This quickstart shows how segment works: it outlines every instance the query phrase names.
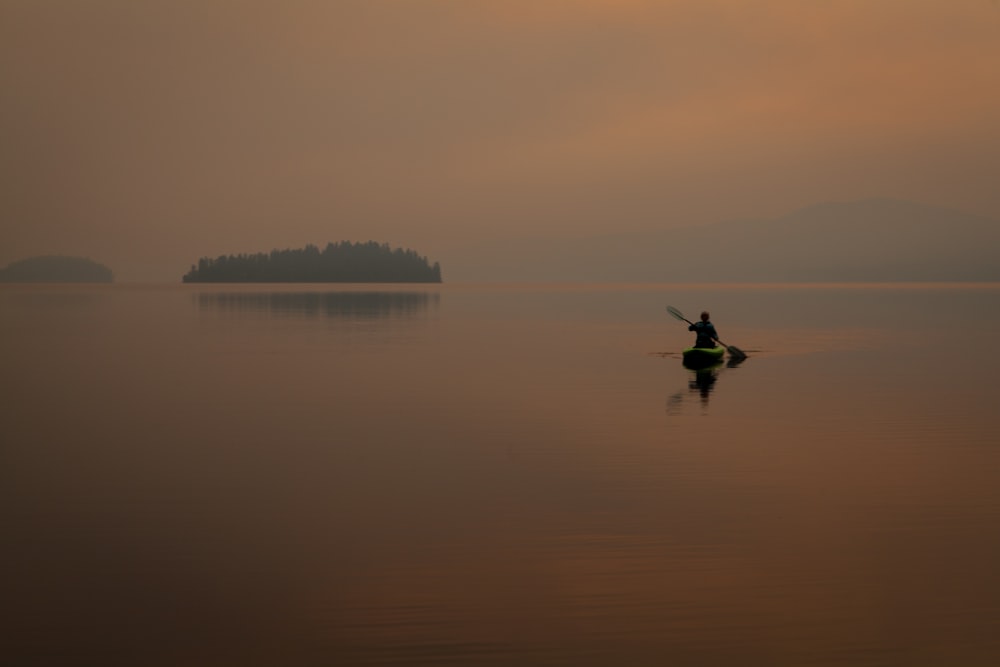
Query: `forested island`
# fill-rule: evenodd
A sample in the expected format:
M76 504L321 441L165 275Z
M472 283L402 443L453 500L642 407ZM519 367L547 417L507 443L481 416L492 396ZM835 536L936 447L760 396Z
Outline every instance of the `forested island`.
M439 263L430 264L428 259L409 249L393 249L388 245L372 241L355 243L344 241L329 244L322 250L311 244L301 249L273 250L269 253L243 254L200 259L182 279L184 283L221 282L281 283L286 282L368 282L372 283L403 282L441 283L441 269Z
M115 279L112 270L102 264L86 258L69 256L38 256L17 261L0 270L0 282L27 283L111 283Z

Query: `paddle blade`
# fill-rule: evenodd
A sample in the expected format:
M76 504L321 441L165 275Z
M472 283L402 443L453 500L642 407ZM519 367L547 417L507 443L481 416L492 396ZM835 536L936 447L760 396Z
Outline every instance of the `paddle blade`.
M742 360L747 358L747 354L740 349L734 346L729 345L731 346L727 346L727 350L731 358L735 360Z
M667 312L672 316L679 320L687 321L683 314L677 309L672 306L667 306Z

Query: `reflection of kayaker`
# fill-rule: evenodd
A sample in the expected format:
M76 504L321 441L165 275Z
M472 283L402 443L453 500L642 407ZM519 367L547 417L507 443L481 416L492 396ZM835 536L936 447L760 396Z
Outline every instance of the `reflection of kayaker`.
M707 405L711 391L718 378L719 369L722 364L720 362L712 366L702 368L695 370L693 379L689 380L689 390L700 393L701 402Z
M666 410L668 414L680 414L686 397L697 394L703 409L707 409L710 396L714 390L719 376L725 369L737 367L744 360L732 358L722 361L722 348L716 348L721 351L716 356L705 363L698 363L685 356L683 363L684 367L691 371L687 384L687 391L679 391L668 398ZM707 351L702 348L689 348L689 350L696 350Z

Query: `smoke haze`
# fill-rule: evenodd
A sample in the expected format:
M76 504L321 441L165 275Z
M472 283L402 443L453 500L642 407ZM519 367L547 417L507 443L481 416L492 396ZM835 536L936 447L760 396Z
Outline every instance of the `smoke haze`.
M0 264L35 254L85 255L111 266L121 281L175 281L199 256L370 239L413 248L435 259L492 239L590 236L626 230L659 231L736 219L776 217L818 202L893 197L1000 219L1000 124L1000 8L981 0L799 3L549 1L376 3L371 2L257 1L3 0L0 11Z

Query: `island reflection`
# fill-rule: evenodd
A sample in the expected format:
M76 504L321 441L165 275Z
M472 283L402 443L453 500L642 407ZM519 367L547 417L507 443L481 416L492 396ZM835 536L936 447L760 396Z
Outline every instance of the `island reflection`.
M243 313L287 317L316 317L366 319L406 318L418 316L438 304L440 295L436 292L412 291L352 291L300 292L273 291L269 292L203 292L196 295L196 302L200 310L231 314Z

